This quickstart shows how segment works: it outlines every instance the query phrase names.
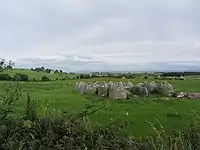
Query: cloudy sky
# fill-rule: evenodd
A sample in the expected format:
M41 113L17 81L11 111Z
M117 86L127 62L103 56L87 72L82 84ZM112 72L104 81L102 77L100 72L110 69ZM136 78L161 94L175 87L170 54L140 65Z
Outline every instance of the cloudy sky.
M132 0L41 0L7 0L0 3L0 53L1 57L15 61L17 67L37 67L42 66L63 69L67 71L98 70L147 70L164 68L170 63L187 62L185 65L196 62L200 62L200 0ZM170 68L174 66L171 63Z

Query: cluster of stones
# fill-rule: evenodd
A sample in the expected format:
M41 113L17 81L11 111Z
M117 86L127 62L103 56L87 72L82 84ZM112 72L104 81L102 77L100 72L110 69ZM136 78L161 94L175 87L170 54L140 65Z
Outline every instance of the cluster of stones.
M97 82L92 82L86 83L81 81L76 83L76 89L81 95L85 94L89 94L96 95L104 97L108 97L111 99L125 99L129 98L133 95L143 95L147 96L152 93L156 93L165 96L171 96L174 91L173 90L173 86L170 84L164 81L158 82L153 81L149 82L139 83L136 85L132 85L134 84L129 81L125 82L104 82L106 81L101 82L95 81Z
M195 99L200 99L200 93L184 92L179 93L176 97L179 98Z

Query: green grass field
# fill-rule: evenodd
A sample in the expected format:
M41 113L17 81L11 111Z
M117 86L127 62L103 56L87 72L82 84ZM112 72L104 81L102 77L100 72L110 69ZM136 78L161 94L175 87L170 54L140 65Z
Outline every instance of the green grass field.
M2 73L6 74L10 74L8 75L13 76L17 73L25 74L29 76L29 80L32 80L34 78L37 80L39 80L43 77L41 76L46 76L52 80L56 80L56 78L61 79L61 78L65 78L66 76L71 77L77 76L73 74L61 73L54 73L54 74L43 72L37 72L26 69L14 69L12 70L6 70Z
M193 121L194 115L193 111L200 113L200 101L196 100L171 99L167 101L155 96L151 96L147 98L142 97L134 99L123 101L116 101L107 99L103 99L99 97L89 96L82 96L78 94L75 90L75 82L78 80L66 80L64 81L34 82L20 82L19 85L23 91L23 95L20 100L16 103L17 113L19 114L24 111L24 107L26 103L26 93L29 93L32 99L36 101L38 105L38 114L43 115L46 111L46 109L51 112L55 111L78 112L82 111L85 107L91 104L98 106L101 106L105 104L104 108L96 113L91 115L89 118L94 128L101 124L108 123L110 119L114 119L123 113L128 112L128 116L123 116L127 118L133 123L126 129L127 133L131 133L137 137L145 137L154 134L154 132L147 122L148 121L154 124L159 127L158 119L165 129L166 133L170 134L174 131L182 131L186 130L185 126L189 123ZM174 80L168 81L179 91L200 91L200 81L192 79L182 81L180 80ZM26 70L24 73L32 77L39 77L42 75L37 73L28 71ZM0 82L0 90L2 92L6 85L17 83L15 82ZM130 82L137 83L145 79L134 79ZM100 80L109 80L115 81L120 79L97 79ZM52 78L56 78L56 75L52 75L51 74ZM86 81L92 81L87 79Z

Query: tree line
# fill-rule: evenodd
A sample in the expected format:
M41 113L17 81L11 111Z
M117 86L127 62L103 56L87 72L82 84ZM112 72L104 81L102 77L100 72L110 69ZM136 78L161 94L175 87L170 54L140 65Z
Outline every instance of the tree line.
M52 70L54 73L63 73L63 71L61 70L55 70L43 67L38 67L36 68L31 68L32 71L41 72L51 73Z
M171 76L176 77L185 76L196 75L200 75L200 72L164 72L166 73L162 73L161 76L168 76L173 77Z

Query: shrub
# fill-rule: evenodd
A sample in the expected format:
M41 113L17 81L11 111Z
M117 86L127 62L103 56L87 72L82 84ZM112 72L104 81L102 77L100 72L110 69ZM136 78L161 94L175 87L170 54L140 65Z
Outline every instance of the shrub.
M92 78L97 78L97 75L93 74L92 73Z
M45 71L46 73L50 73L51 71L51 69L46 68Z
M12 79L12 77L10 75L6 74L0 74L0 80L11 81Z
M92 77L88 74L80 74L80 79L90 79Z
M59 71L57 70L55 70L55 73L59 73Z
M91 78L89 74L86 74L82 77L85 79L90 79Z
M44 81L50 81L50 79L46 76L42 76L41 80Z
M16 73L13 78L14 81L29 81L28 75L19 73Z
M80 79L83 79L84 77L84 75L82 74L80 74Z

